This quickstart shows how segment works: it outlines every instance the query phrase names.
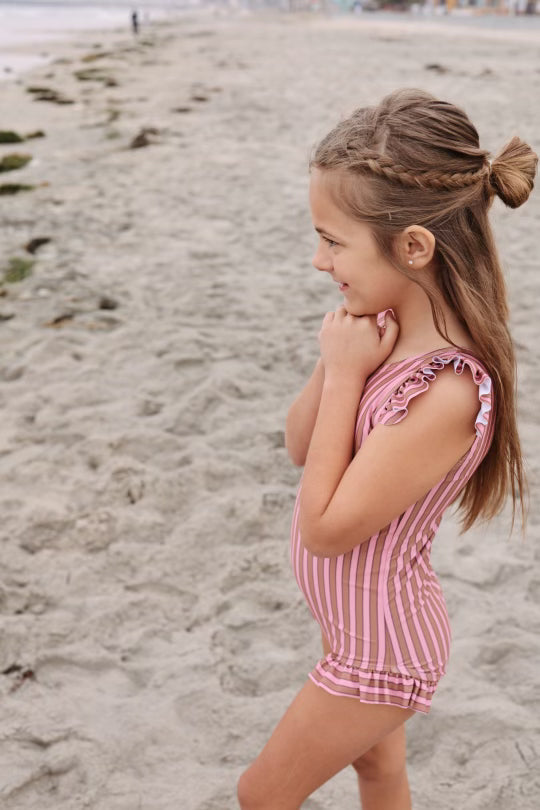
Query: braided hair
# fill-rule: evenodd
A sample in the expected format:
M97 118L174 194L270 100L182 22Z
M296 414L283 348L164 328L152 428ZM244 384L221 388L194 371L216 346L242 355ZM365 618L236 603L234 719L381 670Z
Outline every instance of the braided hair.
M444 172L435 170L421 171L412 171L402 164L394 162L394 160L386 155L378 153L372 150L366 150L359 154L352 153L348 171L358 172L365 170L377 175L399 183L405 186L439 190L464 188L489 177L491 173L490 163L486 163L479 169L461 172Z

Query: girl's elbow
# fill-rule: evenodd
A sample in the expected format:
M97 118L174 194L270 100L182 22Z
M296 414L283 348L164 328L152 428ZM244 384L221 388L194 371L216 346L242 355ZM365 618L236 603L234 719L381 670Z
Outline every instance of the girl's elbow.
M302 544L306 550L316 557L327 557L338 556L341 552L336 549L332 537L326 532L315 527L305 526L300 526L300 532Z
M306 457L306 453L301 447L297 446L286 437L285 444L289 457L294 465L302 468L305 464Z
M308 547L307 549L313 557L318 558L331 558L335 557L340 556L340 552L331 549L324 546L318 547L319 546Z
M303 531L300 529L302 544L314 557L336 557L344 554L350 551L355 547L360 545L370 538L360 531L355 531L353 535L343 532L328 531L328 530L305 527Z
M336 556L338 555L332 554L331 550L324 544L319 543L312 540L314 539L308 537L307 542L302 535L302 543L304 547L312 556L320 558Z

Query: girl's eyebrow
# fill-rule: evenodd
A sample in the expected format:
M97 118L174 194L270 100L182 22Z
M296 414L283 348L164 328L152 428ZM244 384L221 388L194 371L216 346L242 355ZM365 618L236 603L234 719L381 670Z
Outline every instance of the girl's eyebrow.
M337 237L333 236L330 232L326 230L316 226L314 226L315 231L321 235L325 235L329 237L334 241L334 240L339 241Z

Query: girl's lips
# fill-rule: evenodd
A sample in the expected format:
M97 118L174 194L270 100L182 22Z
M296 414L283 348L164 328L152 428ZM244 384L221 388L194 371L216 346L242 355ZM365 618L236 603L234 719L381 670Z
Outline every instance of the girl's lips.
M339 283L339 287L340 291L344 291L344 290L348 289L349 285L346 283Z

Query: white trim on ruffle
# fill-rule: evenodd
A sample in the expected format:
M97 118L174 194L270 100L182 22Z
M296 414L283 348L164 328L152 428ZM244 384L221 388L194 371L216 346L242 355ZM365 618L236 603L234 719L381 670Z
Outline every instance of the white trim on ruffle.
M436 372L453 361L454 370L456 374L461 375L466 365L470 368L474 381L478 387L478 392L480 404L480 409L475 420L476 436L481 436L488 424L488 415L491 410L492 386L491 378L481 369L476 367L473 360L458 354L447 358L436 355L432 357L430 364L410 375L404 388L399 395L399 401L391 401L397 398L395 393L391 395L388 401L391 409L394 413L403 412L403 419L407 415L409 400L422 393L429 388L429 384L436 379ZM484 378L480 383L477 378L478 373Z

